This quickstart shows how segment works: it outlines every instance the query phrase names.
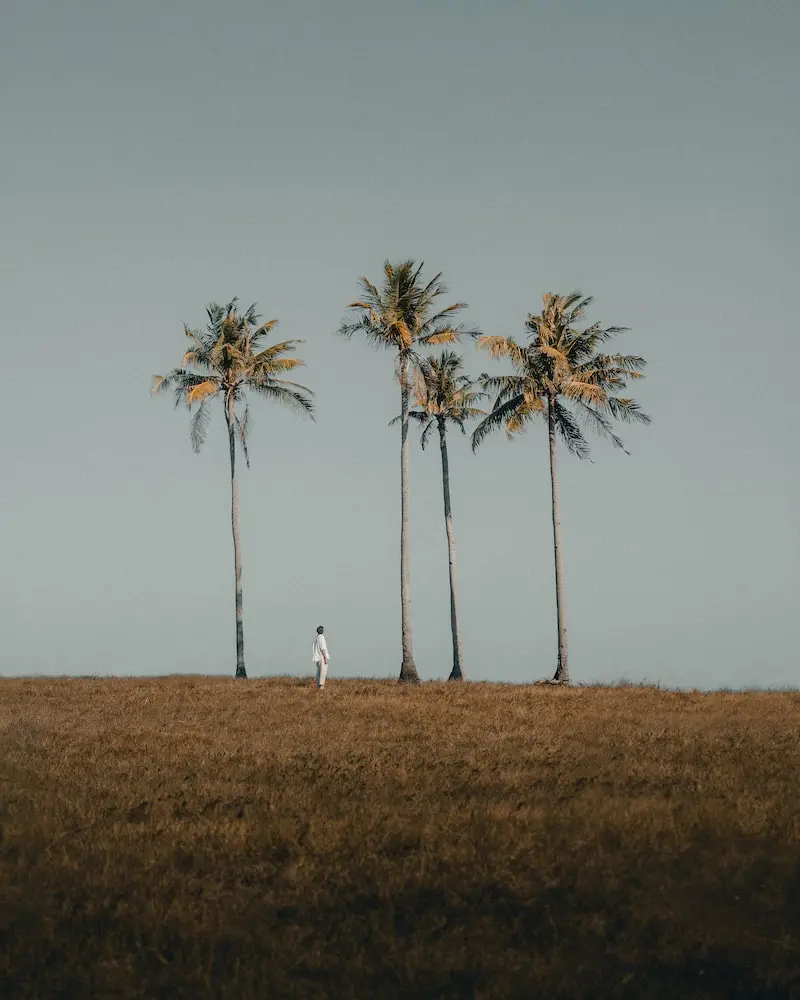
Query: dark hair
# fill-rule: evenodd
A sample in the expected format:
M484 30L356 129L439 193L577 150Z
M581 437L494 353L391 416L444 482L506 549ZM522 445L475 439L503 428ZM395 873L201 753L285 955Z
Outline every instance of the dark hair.
M324 627L320 625L316 628L317 634L323 634L324 630Z

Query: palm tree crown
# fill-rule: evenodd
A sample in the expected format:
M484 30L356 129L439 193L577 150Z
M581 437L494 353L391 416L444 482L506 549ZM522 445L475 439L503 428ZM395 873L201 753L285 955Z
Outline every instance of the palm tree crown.
M313 391L298 383L281 378L282 374L305 365L301 359L285 356L302 341L290 340L264 347L264 342L277 324L277 319L260 323L254 305L239 313L235 297L225 306L213 303L207 307L208 321L204 329L183 328L192 343L184 355L181 366L172 370L165 376L154 376L153 394L173 390L176 406L184 403L191 409L197 404L190 426L191 444L198 452L204 442L211 414L210 403L215 396L223 396L226 414L231 418L249 466L247 443L249 409L246 390L271 400L291 407L313 417ZM244 407L240 416L236 411L238 403Z
M372 346L397 350L401 360L418 360L417 348L456 342L460 336L471 332L453 323L453 318L466 307L466 303L454 303L439 309L437 300L447 292L440 272L425 284L421 279L422 264L417 265L412 259L394 265L387 260L384 264L384 280L380 288L364 276L359 279L362 292L361 298L350 303L349 309L356 314L355 319L341 323L339 333L348 338L361 333Z
M603 327L595 323L581 330L575 326L583 317L593 299L574 292L568 295L544 294L542 313L527 317L528 345L522 345L510 337L480 337L478 343L494 358L505 358L511 362L513 374L481 377L481 385L497 393L494 408L473 433L473 448L477 448L491 431L504 427L509 436L525 430L534 417L547 418L550 405L556 429L569 450L581 458L589 457L589 447L583 428L590 427L624 450L624 443L613 431L613 419L649 423L650 419L634 400L616 394L626 389L627 381L641 378L646 361L640 356L604 353L601 348L615 335L626 331L623 327Z
M445 350L440 357L430 356L420 359L413 383L414 404L420 409L410 410L409 417L424 425L421 434L421 446L425 448L431 430L441 422L454 424L465 434L467 421L485 415L485 411L474 405L485 397L486 393L475 388L476 384L465 372L463 358L453 351Z

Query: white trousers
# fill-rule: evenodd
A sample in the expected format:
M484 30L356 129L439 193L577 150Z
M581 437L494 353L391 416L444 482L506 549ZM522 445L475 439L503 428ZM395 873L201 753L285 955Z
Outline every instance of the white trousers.
M326 680L328 667L327 662L320 660L316 662L316 683L318 688L320 689L324 688Z

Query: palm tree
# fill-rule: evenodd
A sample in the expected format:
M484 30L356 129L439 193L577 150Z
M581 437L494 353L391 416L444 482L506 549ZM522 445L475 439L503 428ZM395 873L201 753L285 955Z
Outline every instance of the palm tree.
M343 321L338 332L349 339L358 333L372 346L393 351L396 359L395 368L401 391L401 606L402 658L399 681L415 683L420 681L412 650L411 605L408 542L408 449L409 401L412 376L419 362L418 348L455 342L460 335L469 332L452 322L454 318L466 305L462 302L439 308L439 299L448 292L439 273L425 283L421 276L423 265L410 260L395 264L384 262L383 279L380 287L363 276L359 280L362 296L347 307L356 315L351 321Z
M569 451L582 459L589 457L589 447L582 428L589 427L625 451L624 444L613 431L613 421L650 423L650 419L632 399L616 395L626 388L628 380L641 379L646 362L639 356L603 353L601 347L616 335L625 331L623 327L602 328L598 322L580 330L574 325L582 320L592 299L575 292L568 295L544 294L542 313L527 316L528 345L520 345L511 337L481 337L478 342L492 357L510 360L513 374L480 378L483 387L498 392L493 409L473 432L473 450L493 431L504 426L509 437L525 430L534 417L543 416L548 428L558 636L558 662L553 681L569 683L569 675L557 468L557 438L559 434Z
M438 430L442 465L444 513L448 549L451 627L453 650L453 665L448 680L462 680L464 676L463 655L458 616L455 543L453 530L447 440L447 424L453 424L466 434L465 422L486 414L474 405L487 394L475 389L475 384L464 371L463 358L452 351L444 351L439 358L432 355L421 360L414 381L414 402L420 409L410 410L409 417L423 424L420 442L424 451L433 427Z
M239 312L236 298L224 306L213 303L207 307L208 321L204 329L193 330L184 325L185 335L192 342L179 367L164 376L154 376L152 394L173 390L176 406L184 403L190 410L196 406L190 425L190 440L195 453L199 451L205 439L210 418L212 399L219 398L223 406L228 433L231 474L231 517L234 551L236 643L237 656L235 677L246 678L243 636L241 564L238 518L238 486L236 468L236 443L238 438L246 463L249 468L248 440L249 410L246 391L288 406L313 417L312 390L279 376L305 364L301 359L285 356L303 341L291 340L264 346L264 341L277 324L277 320L260 323L253 304L244 312Z

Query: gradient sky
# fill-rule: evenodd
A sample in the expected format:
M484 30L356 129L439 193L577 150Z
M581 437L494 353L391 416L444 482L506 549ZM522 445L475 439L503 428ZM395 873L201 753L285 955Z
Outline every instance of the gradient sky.
M591 464L564 456L561 486L571 664L574 681L644 681L704 687L799 684L798 276L800 261L800 5L794 0L543 2L515 0L296 0L281 2L4 0L0 6L0 289L2 296L0 674L233 672L235 661L227 452L221 411L200 457L190 451L187 414L149 395L151 375L176 365L185 347L181 324L199 325L207 302L237 296L279 322L283 338L305 337L303 380L318 393L316 425L257 402L252 411L251 468L240 477L246 658L249 674L309 673L313 628L326 624L335 675L386 676L399 671L399 432L385 425L399 410L390 357L333 336L360 274L378 277L384 258L425 260L487 333L518 334L544 292L577 289L596 296L591 318L632 328L620 347L648 358L648 376L636 393L654 423L625 431L630 457L597 440ZM466 670L472 679L526 681L552 674L556 645L546 434L537 429L510 444L500 435L472 456L466 438L451 441L451 470ZM421 453L415 441L411 456L412 588L415 656L422 678L446 677L451 664L446 555L438 448ZM481 355L465 346L472 372L486 367Z

